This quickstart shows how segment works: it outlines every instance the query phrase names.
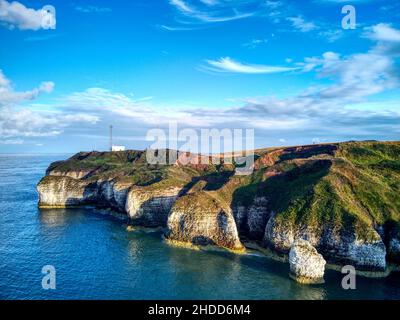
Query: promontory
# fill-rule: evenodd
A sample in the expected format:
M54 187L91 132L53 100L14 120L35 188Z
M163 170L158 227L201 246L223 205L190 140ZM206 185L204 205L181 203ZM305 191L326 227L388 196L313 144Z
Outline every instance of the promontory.
M261 149L255 150L255 159L252 173L248 175L235 175L235 163L213 164L210 156L210 162L205 164L182 164L178 157L177 162L167 165L148 164L144 151L94 152L81 152L64 161L50 164L45 177L38 183L39 207L46 208L73 207L91 205L114 210L126 215L132 225L151 227L162 227L166 240L200 246L213 245L235 251L243 251L247 241L283 254L288 254L296 241L307 241L301 248L312 247L306 252L315 252L319 258L338 265L353 265L357 270L376 271L385 271L389 264L400 264L400 142L362 141ZM293 261L303 261L297 248L293 254ZM324 266L324 261L318 264Z

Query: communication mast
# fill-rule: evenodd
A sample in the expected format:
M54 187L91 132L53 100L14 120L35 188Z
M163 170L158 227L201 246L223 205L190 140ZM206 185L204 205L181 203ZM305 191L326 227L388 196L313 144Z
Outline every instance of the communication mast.
M110 145L109 149L111 153L112 150L113 143L112 140L112 133L113 127L114 126L110 125L109 130L109 145L110 143L109 147Z

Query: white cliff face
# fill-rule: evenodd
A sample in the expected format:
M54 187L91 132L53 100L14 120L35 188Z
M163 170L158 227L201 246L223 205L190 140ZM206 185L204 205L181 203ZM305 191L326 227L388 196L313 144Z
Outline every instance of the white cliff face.
M385 270L386 266L386 247L382 241L376 241L371 243L367 243L364 241L355 241L349 245L348 250L348 254L349 258L353 261L356 266L366 267L372 270L378 269L381 270Z
M249 207L241 206L236 206L232 209L238 229L241 233L246 235L250 239L254 240L258 240L262 239L265 231L265 228L270 216L267 206L268 201L266 197L255 197L253 202Z
M371 228L370 232L375 240L371 240L367 241L360 239L354 234L341 234L339 230L333 230L327 226L323 231L316 230L300 225L292 226L279 223L272 217L269 221L265 230L264 240L265 245L271 247L275 250L282 252L288 252L298 238L308 241L312 246L316 247L329 258L330 262L342 264L350 264L359 269L364 270L384 270L386 267L386 248L379 234Z
M76 179L66 175L60 176L55 176L51 175L45 177L38 185L37 189L39 194L39 207L60 207L77 206L87 204L95 204L107 206L123 211L124 210L128 191L130 184L116 183L109 181L88 182L87 180Z
M125 206L125 209L130 218L135 222L148 226L166 226L169 213L181 189L179 188L173 188L157 190L150 189L143 187L134 186L129 190Z
M230 209L222 205L216 200L204 193L200 196L202 205L195 199L200 195L188 195L181 198L174 205L168 218L168 229L167 238L174 241L185 242L197 245L215 245L233 250L242 251L244 248L240 241L239 236L234 218Z
M44 178L45 181L40 183L37 188L39 195L39 207L59 207L83 205L93 201L96 195L96 189L86 183L66 176L62 177L55 177L48 176Z
M361 240L357 240L352 237L351 238L343 237L340 243L336 243L336 245L331 249L334 257L336 257L341 261L347 264L351 264L358 269L365 270L374 270L381 271L385 270L386 266L386 248L382 240L368 242Z
M247 208L244 206L237 206L232 209L233 210L233 214L235 219L238 230L242 231L243 233L246 229L247 217Z
M367 241L362 239L358 239L356 234L340 234L339 231L327 230L322 236L319 244L323 251L330 254L334 261L341 262L344 264L350 264L358 269L365 270L376 270L383 271L386 267L386 248L379 234L371 228L370 232L371 234L371 239Z
M296 239L302 239L306 240L312 244L310 245L316 246L320 243L320 235L314 230L306 226L298 226L294 227L281 223L277 223L274 217L273 212L266 226L263 241L265 245L269 246L278 251L283 252L288 252Z
M326 262L322 256L322 255L318 253L316 249L307 241L299 239L300 240L296 240L290 250L289 254L290 274L292 278L301 283L307 284L318 283L322 283L325 281L323 279L324 275Z
M118 210L124 212L127 199L128 191L132 184L130 183L125 183L110 181L97 182L97 189L98 189L97 193L98 203L105 206L109 206Z
M256 197L254 200L252 205L248 208L247 213L247 226L250 238L258 239L262 237L265 231L265 228L269 218L269 213L267 209L267 199L264 197Z

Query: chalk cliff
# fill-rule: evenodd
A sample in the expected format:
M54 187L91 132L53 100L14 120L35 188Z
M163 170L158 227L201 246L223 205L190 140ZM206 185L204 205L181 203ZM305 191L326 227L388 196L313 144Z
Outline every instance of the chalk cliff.
M71 207L85 205L93 205L110 208L125 214L134 225L164 228L166 238L171 241L188 243L196 245L214 245L236 251L243 251L245 241L254 241L265 247L287 254L298 239L306 240L326 261L344 265L351 264L362 270L386 270L388 262L400 263L400 142L387 142L365 141L255 150L254 172L246 176L235 175L235 164L220 164L204 163L205 156L192 155L188 158L204 160L202 164L184 164L180 156L172 165L151 165L146 162L145 152L139 151L103 152L81 152L67 160L51 164L45 176L38 184L39 207Z
M306 240L298 239L293 244L290 250L289 255L290 274L292 278L301 283L308 284L312 284L321 283L325 282L323 278L325 269L326 262L321 254L319 254L315 248Z

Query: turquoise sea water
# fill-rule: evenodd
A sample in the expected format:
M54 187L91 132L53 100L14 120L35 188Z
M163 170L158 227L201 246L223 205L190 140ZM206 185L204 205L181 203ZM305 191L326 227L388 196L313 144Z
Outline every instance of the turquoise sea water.
M128 232L124 221L103 214L96 209L41 210L37 209L37 195L35 187L51 161L66 159L67 155L15 156L0 155L0 299L7 299L400 299L400 273L394 274L385 279L375 279L357 278L357 289L348 291L341 289L341 273L327 270L325 285L305 286L288 279L288 265L255 255L237 255L226 252L209 252L173 247L163 242L160 232L136 231ZM56 270L56 290L43 290L41 268L46 265L53 265Z

